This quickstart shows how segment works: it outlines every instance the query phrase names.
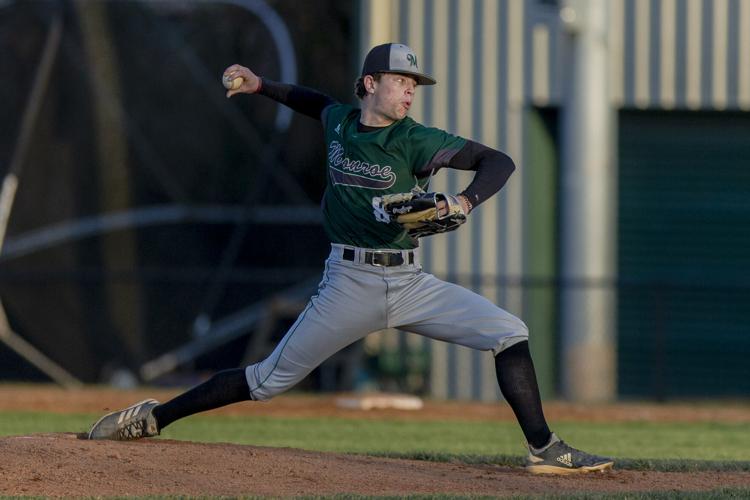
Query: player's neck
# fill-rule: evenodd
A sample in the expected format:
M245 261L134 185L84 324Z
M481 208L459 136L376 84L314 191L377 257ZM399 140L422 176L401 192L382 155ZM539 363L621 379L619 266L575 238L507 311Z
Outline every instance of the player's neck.
M374 127L365 125L361 122L357 122L357 132L361 133L363 132L367 133L368 132L374 132L379 131L387 127Z
M375 127L380 128L388 126L394 123L395 120L374 111L370 106L364 105L361 110L360 123L365 126L370 127Z

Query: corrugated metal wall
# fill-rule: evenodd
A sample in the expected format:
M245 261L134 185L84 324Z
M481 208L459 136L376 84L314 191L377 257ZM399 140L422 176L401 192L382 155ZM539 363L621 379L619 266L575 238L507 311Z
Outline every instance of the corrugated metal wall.
M609 3L610 85L612 102L615 106L642 109L679 109L750 110L750 0L605 0ZM558 8L541 2L516 0L487 0L493 4L518 3L527 9L526 38L530 59L524 70L528 78L525 88L530 102L539 106L560 104L564 97L566 49L565 32L559 24Z
M439 85L420 88L411 114L416 120L506 151L520 167L503 190L472 215L468 226L453 234L436 237L424 243L424 258L427 270L472 289L519 316L523 316L523 296L518 280L524 273L524 192L528 192L524 167L526 112L530 106L563 106L569 61L566 25L560 20L572 11L565 8L576 3L523 0L360 0L360 61L371 45L392 41L404 42L416 51L422 69L436 77ZM680 109L750 109L750 0L607 0L610 4L610 86L612 102L617 107ZM498 396L492 356L441 343L429 342L432 356L431 389L435 397L493 400ZM471 174L448 170L434 178L433 189L457 192L470 182Z
M612 28L611 33L613 46L612 71L612 96L615 103L621 106L641 108L724 109L750 109L750 2L746 0L618 0L612 2Z

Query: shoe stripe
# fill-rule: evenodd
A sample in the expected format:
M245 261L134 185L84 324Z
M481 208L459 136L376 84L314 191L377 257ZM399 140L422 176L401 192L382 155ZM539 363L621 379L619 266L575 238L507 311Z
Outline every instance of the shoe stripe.
M572 467L573 466L572 461L572 454L570 453L566 453L556 458L556 460L561 463L570 467Z
M118 420L118 424L120 424L125 420L129 419L130 418L139 411L142 405L138 405L138 406L131 408L128 409L120 413Z

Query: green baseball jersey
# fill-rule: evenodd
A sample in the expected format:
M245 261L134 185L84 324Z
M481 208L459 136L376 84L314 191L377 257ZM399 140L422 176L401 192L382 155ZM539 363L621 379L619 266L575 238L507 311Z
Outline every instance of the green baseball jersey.
M375 131L358 132L357 127L361 114L359 109L344 103L327 107L324 125L327 150L327 184L322 203L325 230L331 242L369 248L409 249L418 246L418 242L409 236L398 223L389 219L378 207L379 198L387 194L408 192L417 186L426 190L430 171L446 165L452 156L464 146L466 140L436 128L425 127L408 117Z

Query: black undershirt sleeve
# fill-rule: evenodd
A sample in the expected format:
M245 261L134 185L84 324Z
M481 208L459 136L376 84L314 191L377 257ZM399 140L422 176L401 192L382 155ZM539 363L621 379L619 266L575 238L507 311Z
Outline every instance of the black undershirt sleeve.
M290 84L276 82L265 78L261 78L261 87L257 93L268 97L278 102L287 106L296 112L298 112L317 120L321 120L321 115L324 109L329 106L338 102L333 98L316 90L306 87Z
M471 183L461 194L467 197L473 209L499 191L505 184L516 167L513 161L507 154L467 139L466 144L447 162L447 167L460 170L471 170L477 171Z

